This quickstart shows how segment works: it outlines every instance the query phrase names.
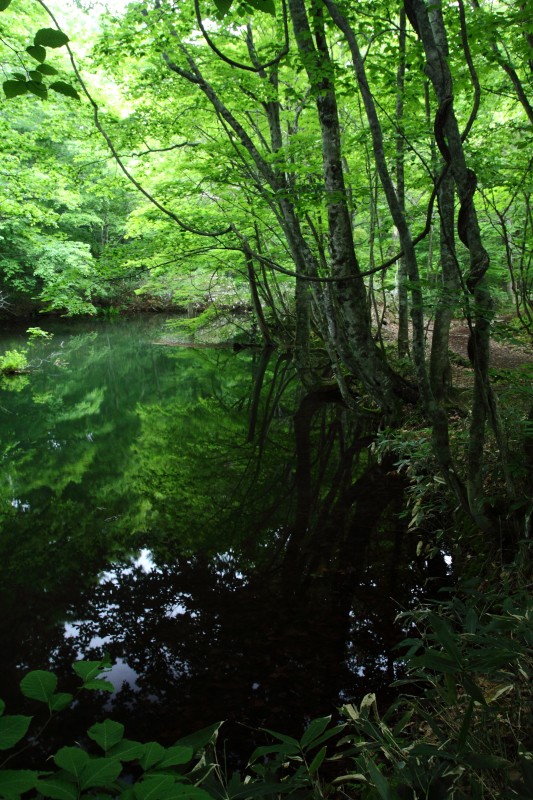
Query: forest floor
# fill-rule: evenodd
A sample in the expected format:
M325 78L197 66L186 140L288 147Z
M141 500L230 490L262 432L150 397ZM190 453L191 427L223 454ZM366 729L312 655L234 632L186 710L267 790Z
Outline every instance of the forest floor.
M459 388L466 388L472 385L472 372L468 357L467 348L470 330L463 320L457 320L452 322L450 331L449 348L458 358L452 365L453 379L455 385ZM511 340L504 341L492 337L490 347L490 368L494 370L517 370L526 365L533 363L533 349ZM397 341L398 327L396 320L389 315L386 326L381 329L385 340L392 343ZM429 352L432 333L432 326L429 322L426 331L426 341Z

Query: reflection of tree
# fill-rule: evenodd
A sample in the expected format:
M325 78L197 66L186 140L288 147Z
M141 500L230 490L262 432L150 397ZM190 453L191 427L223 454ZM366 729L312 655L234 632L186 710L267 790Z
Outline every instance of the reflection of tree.
M412 581L406 556L410 548L396 514L401 508L403 486L398 477L369 460L370 427L349 419L343 407L316 394L304 397L294 418L296 435L291 445L286 435L282 450L273 430L262 440L260 477L251 458L240 463L240 492L231 494L239 469L229 469L209 487L217 509L226 479L226 494L239 502L240 519L247 523L237 527L232 503L228 511L232 537L224 539L225 514L219 515L219 528L201 533L197 518L184 538L176 532L172 556L168 529L158 552L158 535L154 538L157 567L146 573L142 567L121 569L87 596L80 610L79 643L80 650L98 656L105 648L137 672L136 687L125 686L116 698L114 712L128 721L130 732L140 736L147 728L170 741L187 731L222 718L231 720L229 749L249 746L251 732L236 723L298 731L308 717L332 711L344 700L387 685L393 676L390 651L399 634L393 623L398 604L409 605ZM180 469L175 482L167 473L167 487L183 478L183 437L171 436L165 464ZM231 463L233 428L229 426L208 437L213 447ZM280 478L294 491L276 515L276 497L284 496ZM180 427L174 399L166 405L166 418ZM262 488L261 503L256 506L248 475ZM96 635L106 641L105 647L90 647ZM226 552L216 552L215 537L220 536ZM267 403L262 410L272 426L271 407ZM252 540L250 525L254 509L257 513ZM294 467L287 484L287 462Z
M2 555L13 549L3 566L5 594L23 599L5 603L10 622L0 633L13 657L8 669L51 664L64 674L75 653L95 658L108 651L138 675L135 687L124 686L114 701L114 714L129 723L129 735L169 740L218 719L230 719L231 748L239 749L250 736L238 723L299 730L305 718L332 711L343 700L387 684L391 677L390 649L399 635L392 622L397 608L389 599L408 606L412 579L405 559L409 546L398 518L404 486L368 455L373 424L349 415L337 398L315 393L300 399L288 359L222 351L149 350L144 342L133 342L133 358L113 334L105 356L93 344L87 348L82 387L71 372L33 429L33 444L22 461L14 460L14 475L23 475L22 464L36 464L48 436L67 444L76 479L69 482L54 468L53 450L45 453L41 473L29 481L29 514L9 506L13 529L0 544ZM82 700L68 722L80 730L94 715L93 698ZM147 572L130 558L142 546L150 550L155 566ZM90 459L81 445L90 418L93 433ZM63 620L70 619L74 636L62 641ZM51 396L47 384L32 387L40 398ZM96 580L111 561L114 567Z

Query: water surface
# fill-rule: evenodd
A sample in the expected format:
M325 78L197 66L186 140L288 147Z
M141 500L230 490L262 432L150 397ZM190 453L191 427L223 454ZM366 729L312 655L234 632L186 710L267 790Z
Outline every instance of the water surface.
M402 515L403 484L394 471L374 463L367 448L373 436L369 422L353 419L333 394L304 394L284 353L162 346L165 319L153 317L113 322L41 322L55 337L33 347L31 374L4 380L0 392L0 507L1 693L12 711L21 705L16 683L29 668L54 669L69 688L72 660L110 655L115 695L80 697L75 710L66 712L54 735L76 738L97 717L110 715L125 722L129 736L168 742L218 720L229 720L223 732L228 754L249 751L258 725L300 734L306 722L370 691L383 691L394 676L392 646L402 637L393 618L414 600L420 580ZM24 341L19 334L3 332L1 345L8 348Z

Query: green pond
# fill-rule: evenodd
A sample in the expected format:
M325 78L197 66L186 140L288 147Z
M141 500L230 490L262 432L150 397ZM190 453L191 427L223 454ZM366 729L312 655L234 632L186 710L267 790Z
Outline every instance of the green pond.
M368 422L354 419L333 394L304 394L285 352L164 346L166 317L153 316L109 322L41 320L40 325L54 336L31 347L31 373L2 379L0 390L0 602L0 694L12 712L24 707L17 686L22 675L30 668L54 669L66 691L72 682L72 661L110 656L115 694L86 693L49 733L59 741L73 741L97 718L111 716L124 722L129 736L168 742L218 720L227 720L221 734L228 758L238 759L253 747L253 729L263 726L297 734L311 717L328 713L372 690L384 697L396 670L392 648L402 636L394 617L420 595L423 576L413 554L416 543L406 530L402 481L389 466L376 464L369 449L373 434ZM0 335L0 351L25 344L24 332L5 328Z

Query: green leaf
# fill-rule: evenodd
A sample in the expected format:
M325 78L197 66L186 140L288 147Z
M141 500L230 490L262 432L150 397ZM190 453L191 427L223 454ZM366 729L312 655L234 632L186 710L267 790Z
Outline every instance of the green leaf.
M100 746L105 751L107 751L123 739L124 733L124 725L107 718L104 722L94 724L88 731L88 736Z
M27 92L27 86L25 82L23 83L17 80L8 80L3 83L3 87L4 93L7 99L10 99L16 96L26 94Z
M82 688L89 690L93 690L106 691L113 693L115 689L112 683L105 679L94 679L84 683Z
M176 783L168 789L163 800L213 800L213 797L204 790L198 787L180 783ZM269 787L262 784L261 785L263 792L262 796L265 797L269 792ZM246 796L253 796L252 787L246 790ZM277 789L281 790L286 787L280 785Z
M217 16L222 19L228 12L231 7L233 0L215 0L215 4L217 11Z
M161 760L157 763L158 769L161 769L188 763L192 759L193 751L191 747L185 747L177 745L166 749L165 754Z
M206 745L215 741L222 722L217 722L212 725L199 730L194 733L181 738L174 744L191 747L194 753L206 746Z
M42 75L39 71L35 70L30 70L29 73L30 78L37 83L42 83L43 79Z
M58 712L63 710L70 706L70 705L74 699L72 693L61 692L53 695L49 702L49 706L52 711Z
M309 747L312 743L312 742L320 737L327 727L331 720L331 714L330 716L319 718L312 720L302 737L300 741L301 748Z
M30 80L27 84L28 91L34 94L42 99L46 99L48 94L46 86L41 83L38 83L34 81Z
M511 762L502 757L488 754L469 753L462 756L462 760L467 764L475 769L485 770L486 769L507 769L511 766Z
M263 728L264 731L272 736L277 739L287 744L293 745L297 750L300 744L296 739L287 735L276 732L270 729Z
M262 12L275 16L275 12L276 13L274 0L248 0L249 4L254 8Z
M51 65L45 64L40 64L37 68L38 72L43 74L44 75L49 75L49 76L57 74L57 70L53 67Z
M19 797L21 794L34 788L37 782L39 776L39 772L28 770L0 770L0 797L10 798L11 797Z
M449 656L459 665L462 659L461 654L456 642L453 630L446 620L445 620L433 613L428 614L428 620L436 635L438 641Z
M144 752L142 756L139 760L142 767L145 771L160 761L165 754L165 749L158 742L149 742L144 745Z
M122 771L122 764L118 759L108 758L93 758L84 767L80 776L80 788L83 790L92 787L103 787L108 786L114 782Z
M18 715L8 715L0 717L0 750L6 750L11 748L23 738L27 731L33 717Z
M373 761L369 759L367 765L371 780L379 794L382 800L393 800L397 797L396 793L392 790L389 783L378 768Z
M50 89L65 96L71 97L75 99L80 99L79 94L75 88L69 84L63 81L57 81L50 85Z
M31 45L26 48L26 52L33 58L41 63L45 61L46 57L46 49L39 45L40 46Z
M43 28L37 32L34 38L34 45L36 46L40 45L44 47L58 48L68 43L69 38L66 34L59 30L50 28Z
M122 739L119 743L110 749L107 753L108 757L118 758L121 761L130 761L140 759L144 752L144 744L126 739Z
M327 747L323 746L317 753L313 759L309 767L309 773L314 774L319 768L323 762L327 751Z
M25 675L20 682L20 688L23 695L29 698L48 704L55 691L57 684L57 676L52 672L41 670L34 670Z
M157 776L149 776L136 783L134 787L134 792L136 800L166 800L169 796L169 790L171 790L175 782L174 777L169 775L159 775Z
M74 784L56 777L52 777L38 780L36 787L41 794L54 800L78 800L79 795L77 786Z
M67 746L62 748L55 754L54 759L57 766L72 774L79 780L82 769L90 759L88 754L79 747Z
M10 4L11 0L0 0L0 11L3 11L7 9L7 8Z
M106 668L101 661L76 661L71 665L74 671L82 680L85 683L101 674Z

